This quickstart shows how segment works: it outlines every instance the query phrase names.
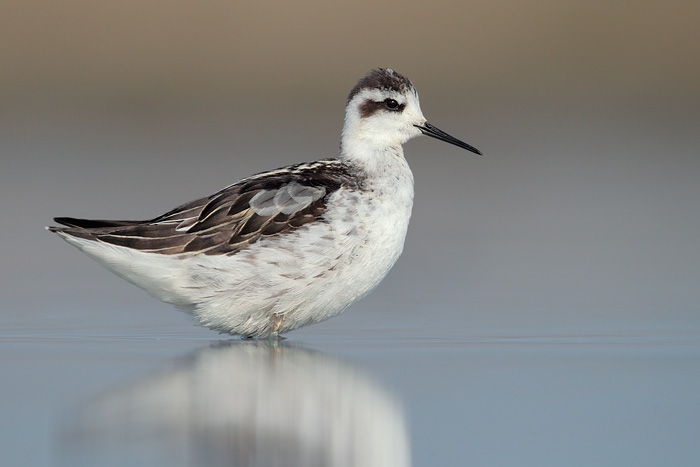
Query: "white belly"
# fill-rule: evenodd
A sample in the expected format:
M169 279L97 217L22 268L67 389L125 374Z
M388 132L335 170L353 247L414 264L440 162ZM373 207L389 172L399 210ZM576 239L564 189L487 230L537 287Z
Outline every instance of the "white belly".
M279 332L284 332L329 318L336 315L370 292L385 276L401 254L412 207L413 187L409 183L408 188L389 196L385 193L375 196L370 193L341 189L330 198L323 221L305 225L294 232L259 241L247 249L228 257L200 256L188 259L189 290L195 305L194 314L203 325L227 332L242 334L265 335L269 333L269 318L271 314L283 315L285 320Z

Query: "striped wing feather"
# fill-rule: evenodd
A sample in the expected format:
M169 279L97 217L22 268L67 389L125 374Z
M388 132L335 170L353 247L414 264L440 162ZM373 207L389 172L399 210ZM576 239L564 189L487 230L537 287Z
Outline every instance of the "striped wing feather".
M160 216L148 221L117 221L56 218L55 221L68 227L51 227L52 231L59 231L75 236L140 250L163 254L201 253L208 254L232 254L265 237L283 234L322 217L325 211L328 196L343 186L353 185L353 180L344 164L336 160L328 160L294 166L253 176L205 198L198 199L182 205Z

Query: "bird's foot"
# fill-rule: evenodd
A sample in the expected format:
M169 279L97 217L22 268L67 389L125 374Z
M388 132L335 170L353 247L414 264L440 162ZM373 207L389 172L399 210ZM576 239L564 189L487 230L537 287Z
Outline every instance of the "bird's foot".
M269 337L271 343L276 344L279 342L280 338L279 330L285 319L285 315L275 313L270 316L271 327L271 331Z

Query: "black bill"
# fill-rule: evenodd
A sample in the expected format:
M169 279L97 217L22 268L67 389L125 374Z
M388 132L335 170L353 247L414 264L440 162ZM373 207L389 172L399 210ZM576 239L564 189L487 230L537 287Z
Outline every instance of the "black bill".
M427 122L422 125L414 125L420 129L423 134L449 143L470 151L479 155L484 155L479 150L472 146L453 137Z

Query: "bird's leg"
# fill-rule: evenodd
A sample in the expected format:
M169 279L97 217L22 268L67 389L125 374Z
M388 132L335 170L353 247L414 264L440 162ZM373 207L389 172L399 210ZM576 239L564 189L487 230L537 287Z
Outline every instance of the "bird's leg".
M279 330L285 320L285 316L282 314L274 313L270 316L271 330L269 337L271 341L279 341Z

